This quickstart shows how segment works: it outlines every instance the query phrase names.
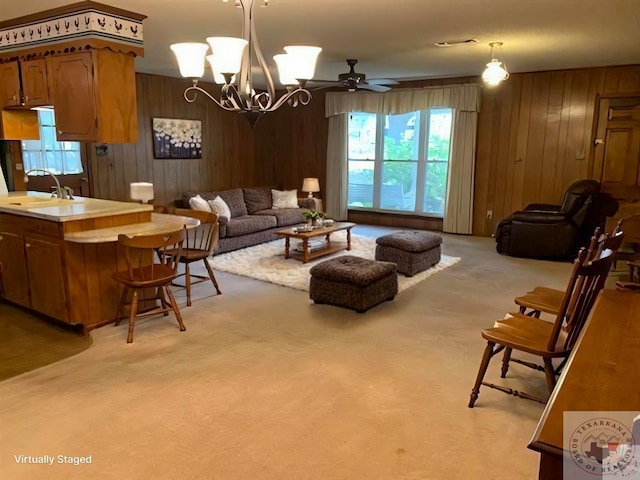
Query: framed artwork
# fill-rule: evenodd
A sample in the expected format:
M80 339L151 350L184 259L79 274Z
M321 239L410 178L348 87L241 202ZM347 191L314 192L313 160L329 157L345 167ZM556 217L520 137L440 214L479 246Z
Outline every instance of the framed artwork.
M174 119L158 118L153 118L153 134L154 158L159 159L200 159L202 150L201 140L202 142L201 120L195 120Z

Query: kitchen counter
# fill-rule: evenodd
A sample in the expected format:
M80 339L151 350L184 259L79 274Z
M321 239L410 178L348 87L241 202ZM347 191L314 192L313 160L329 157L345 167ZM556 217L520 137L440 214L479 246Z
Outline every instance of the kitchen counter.
M65 234L64 240L68 242L81 243L97 243L114 242L118 240L118 235L122 234L131 236L134 235L147 235L167 233L174 231L183 227L192 228L198 226L200 222L194 218L166 214L152 213L150 222L146 222L134 224L68 233Z
M7 194L0 194L0 212L58 222L66 222L94 218L149 212L153 210L153 205L130 202L124 202L83 197L75 197L71 200L53 198L47 193L31 191L11 192Z

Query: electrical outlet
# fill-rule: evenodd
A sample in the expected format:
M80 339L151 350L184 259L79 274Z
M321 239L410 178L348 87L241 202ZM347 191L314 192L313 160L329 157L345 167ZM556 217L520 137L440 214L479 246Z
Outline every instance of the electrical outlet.
M492 219L493 215L493 210L487 210L487 219Z

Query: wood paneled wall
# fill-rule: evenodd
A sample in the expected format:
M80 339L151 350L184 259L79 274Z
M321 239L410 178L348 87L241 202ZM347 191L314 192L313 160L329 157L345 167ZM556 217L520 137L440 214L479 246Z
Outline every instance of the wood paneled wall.
M187 80L144 74L136 74L137 101L138 105L139 140L137 144L122 144L108 145L108 155L96 156L95 144L87 144L87 155L90 165L92 196L100 198L119 200L129 200L129 183L134 182L150 182L154 184L155 205L167 205L181 197L184 191L205 191L242 186L260 185L269 178L269 172L265 170L265 166L254 162L254 133L242 115L226 112L207 99L200 98L190 105L183 99L183 91L191 82ZM152 117L202 120L202 159L153 159ZM214 91L216 86L206 85L207 90Z
M284 107L261 118L252 131L242 115L225 112L208 100L200 99L193 104L184 102L182 93L188 82L184 80L143 74L136 74L140 139L137 145L110 145L108 156L96 157L93 145L88 145L93 195L100 198L127 199L129 182L148 181L155 184L156 204L169 204L187 190L210 190L242 186L277 185L288 189L300 189L303 177L319 177L323 192L326 185L326 147L328 123L324 115L324 91L316 91L310 105L294 108ZM640 95L640 66L616 66L611 67L515 74L495 89L483 88L478 130L473 231L475 235L492 235L497 223L512 212L534 202L558 203L564 190L574 180L591 177L592 137L594 113L599 96ZM153 117L199 119L203 121L203 158L199 160L153 160L151 121ZM413 81L403 86L411 87L480 82L476 77ZM487 210L492 210L493 219L487 219Z
M531 203L559 203L566 188L575 180L592 177L593 135L594 119L598 96L640 95L640 65L516 74L495 89L483 88L482 102L479 121L476 168L473 233L477 235L491 235L501 219ZM487 219L487 210L493 210L493 219Z

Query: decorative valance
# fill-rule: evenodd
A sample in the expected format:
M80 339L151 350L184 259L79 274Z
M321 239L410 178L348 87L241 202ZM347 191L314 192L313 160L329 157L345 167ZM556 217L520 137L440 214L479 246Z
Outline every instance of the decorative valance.
M443 86L418 88L396 89L384 93L366 92L327 92L325 99L325 113L326 117L357 111L373 113L390 114L402 114L418 110L438 107L451 108L458 111L475 112L480 111L480 105L481 89L479 84L462 84Z

